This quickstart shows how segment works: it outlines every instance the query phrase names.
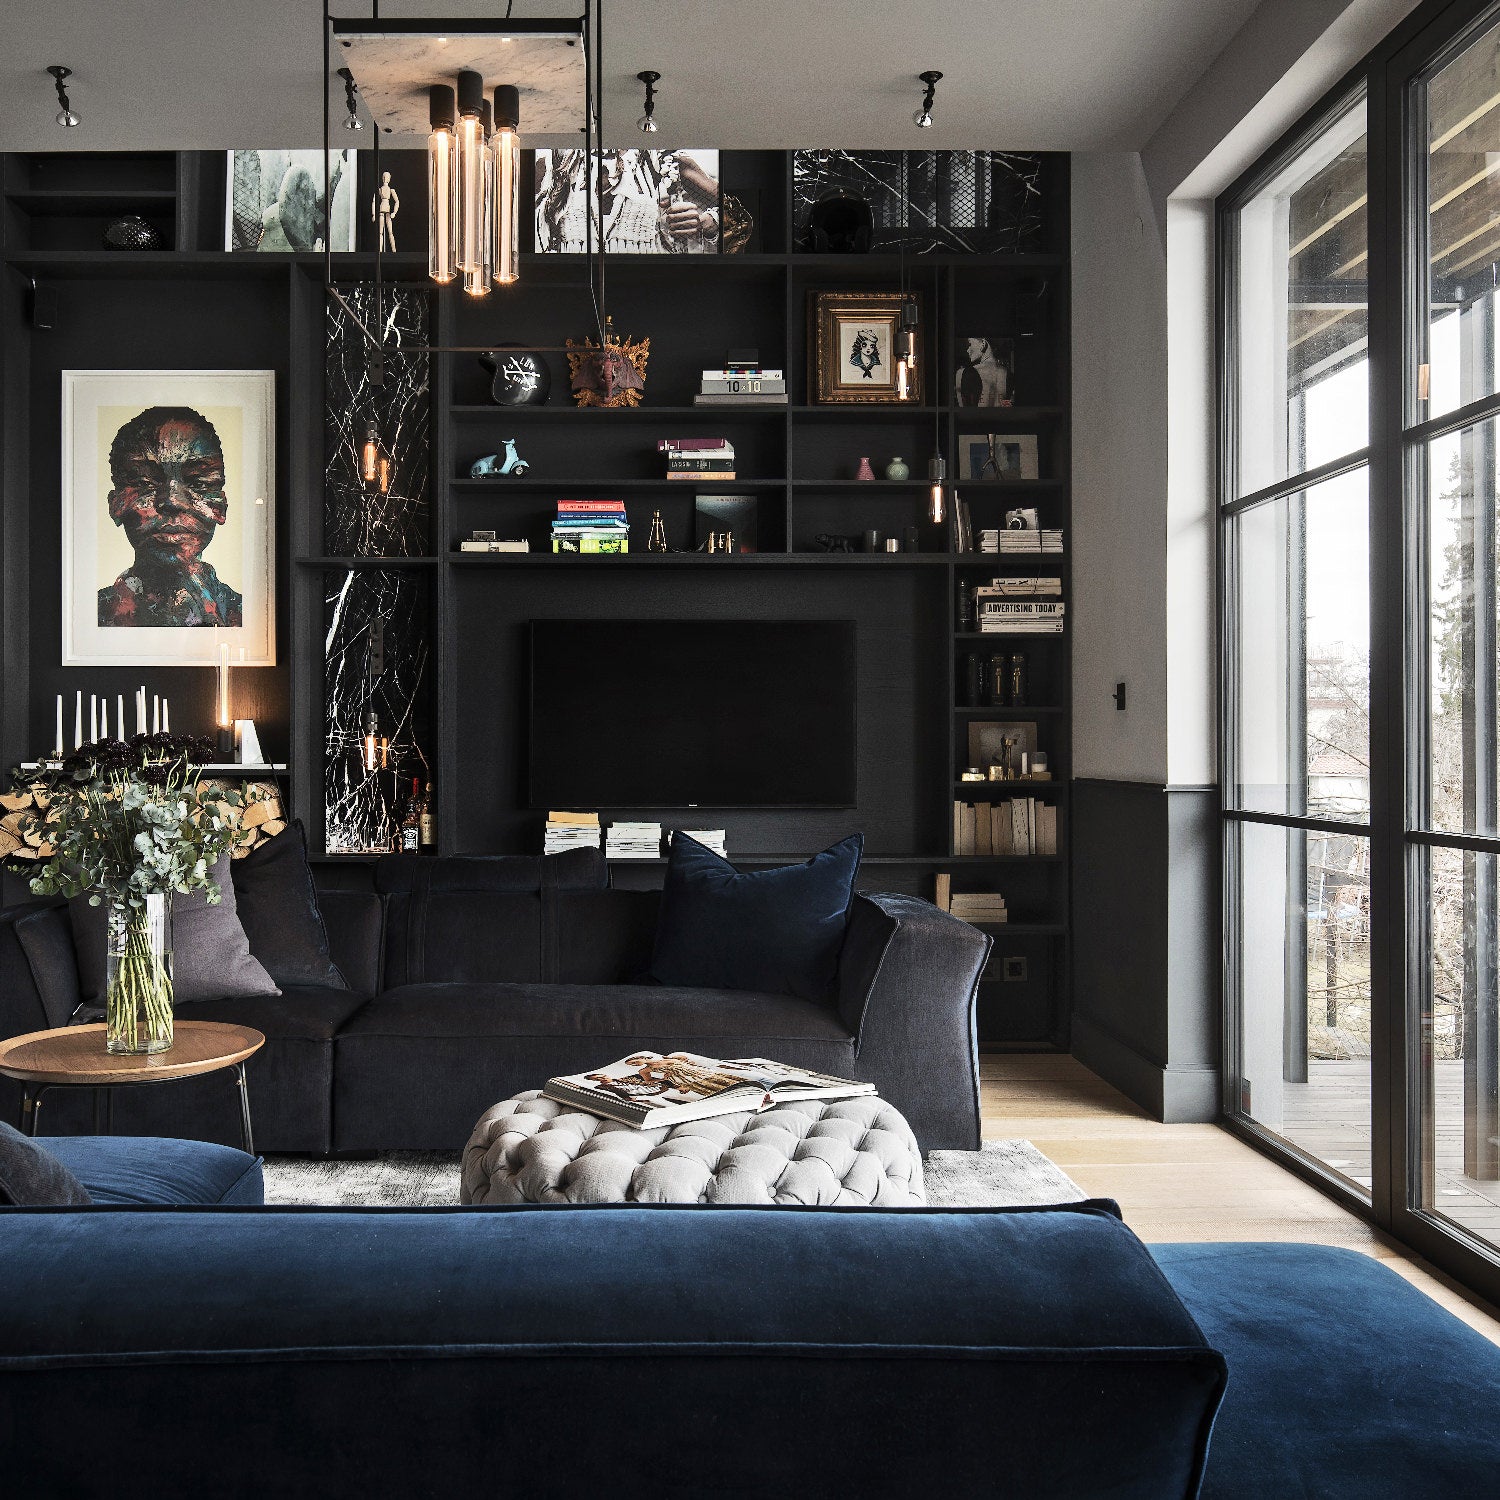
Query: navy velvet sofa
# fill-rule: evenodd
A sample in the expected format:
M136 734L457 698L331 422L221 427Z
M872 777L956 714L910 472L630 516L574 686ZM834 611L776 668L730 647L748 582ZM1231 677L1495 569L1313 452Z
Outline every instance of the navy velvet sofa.
M449 1210L187 1209L0 1209L0 1485L16 1495L214 1497L627 1497L796 1496L800 1500L988 1495L1037 1500L1302 1497L1347 1500L1493 1497L1500 1468L1500 1351L1384 1267L1354 1252L1291 1244L1142 1246L1104 1202L1049 1209L933 1210L571 1206Z
M313 1154L461 1149L480 1115L497 1101L559 1073L579 1072L639 1049L684 1049L722 1056L764 1055L870 1081L907 1117L923 1149L977 1149L981 1137L973 1002L991 939L922 900L900 895L856 895L851 907L835 991L824 1004L787 995L670 987L640 982L651 961L659 892L608 889L606 866L595 850L544 857L454 858L387 857L375 863L371 890L321 890L318 900L333 956L349 988L289 987L280 996L206 1001L179 1008L182 1017L240 1022L264 1032L268 1043L247 1067L257 1147L263 1151ZM66 908L39 904L0 915L0 1038L66 1024L79 1004L78 976ZM116 1091L115 1129L125 1134L188 1137L235 1145L240 1139L236 1100L223 1079L212 1075L167 1086ZM80 1134L91 1128L87 1094L57 1091L45 1096L39 1122L42 1134ZM0 1078L0 1112L17 1119L19 1086Z

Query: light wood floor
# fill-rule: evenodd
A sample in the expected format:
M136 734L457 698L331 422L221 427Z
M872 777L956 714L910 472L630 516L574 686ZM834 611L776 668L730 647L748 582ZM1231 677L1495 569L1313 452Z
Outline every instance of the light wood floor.
M1074 1059L1063 1055L988 1055L981 1057L983 1127L985 1139L1028 1138L1088 1194L1117 1200L1130 1227L1145 1241L1292 1240L1342 1246L1373 1255L1499 1345L1500 1315L1465 1295L1456 1285L1314 1188L1215 1124L1162 1125Z

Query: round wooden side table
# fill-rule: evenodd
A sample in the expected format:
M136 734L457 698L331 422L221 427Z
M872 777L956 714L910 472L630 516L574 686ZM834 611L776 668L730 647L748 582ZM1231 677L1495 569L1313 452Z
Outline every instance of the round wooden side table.
M155 1054L112 1054L105 1051L104 1023L71 1026L29 1033L0 1042L0 1073L23 1083L21 1132L35 1137L43 1092L56 1087L94 1088L96 1133L107 1133L112 1124L112 1090L118 1087L170 1082L225 1069L232 1069L239 1096L244 1151L254 1154L245 1062L266 1043L263 1034L252 1028L230 1023L176 1020L173 1047Z

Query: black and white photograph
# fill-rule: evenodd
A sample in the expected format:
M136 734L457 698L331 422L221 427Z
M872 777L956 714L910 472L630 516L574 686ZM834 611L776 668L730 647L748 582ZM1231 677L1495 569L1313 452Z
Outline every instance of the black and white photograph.
M610 253L649 254L716 254L720 248L720 211L719 152L715 150L656 150L626 149L595 153L601 185L604 247ZM589 248L586 155L583 149L536 151L535 218L535 249L544 253L583 253ZM600 228L596 208L592 247L598 249Z
M1014 340L988 335L971 335L959 338L957 345L958 362L954 374L954 404L963 407L1006 407L1014 404Z
M233 150L228 153L228 186L225 216L225 249L230 251L289 252L322 252L330 235L333 251L355 251L357 244L355 197L357 186L356 151L328 152L326 182L323 152L315 150ZM331 216L325 194L332 204Z

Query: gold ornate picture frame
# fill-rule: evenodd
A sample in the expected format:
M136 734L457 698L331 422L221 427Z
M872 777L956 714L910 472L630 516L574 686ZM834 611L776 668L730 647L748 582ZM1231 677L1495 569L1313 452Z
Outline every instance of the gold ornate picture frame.
M919 302L919 326L913 333L918 369L923 367L920 348L920 299L913 294L869 292L809 292L808 311L809 386L816 404L870 403L921 404L921 380L909 379L905 396L900 394L895 351L902 302Z

